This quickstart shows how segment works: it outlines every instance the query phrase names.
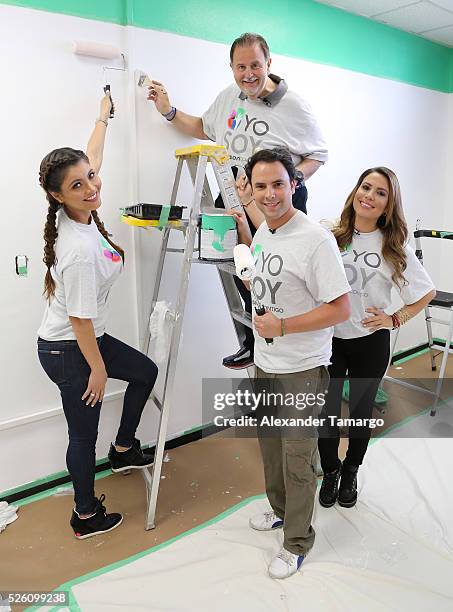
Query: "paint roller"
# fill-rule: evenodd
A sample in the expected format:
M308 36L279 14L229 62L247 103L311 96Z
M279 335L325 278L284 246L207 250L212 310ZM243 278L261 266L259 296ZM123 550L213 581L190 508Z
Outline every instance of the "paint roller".
M110 60L121 57L123 62L123 67L103 66L103 73L105 84L104 88L104 93L109 95L112 106L110 113L110 118L114 118L113 100L112 100L110 84L107 83L106 74L106 70L111 70L126 71L126 60L125 56L120 49L112 45L98 43L86 41L74 41L73 46L73 52L78 55Z
M253 281L256 275L256 269L254 260L250 248L244 244L236 245L233 250L234 261L237 275L242 281L249 281L250 285L250 288L256 302L255 311L260 316L265 314L265 309L261 304L254 290ZM273 344L273 338L264 338L267 344Z

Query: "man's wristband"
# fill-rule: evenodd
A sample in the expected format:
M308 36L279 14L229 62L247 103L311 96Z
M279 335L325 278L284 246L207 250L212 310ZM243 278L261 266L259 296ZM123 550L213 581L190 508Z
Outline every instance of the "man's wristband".
M285 320L283 317L281 320L281 337L283 337L284 336L286 332L285 325Z
M100 118L99 118L97 119L96 119L95 123L102 122L107 128L108 124L108 121L104 119Z
M172 121L174 118L176 114L177 110L175 107L172 107L170 111L168 113L164 114L162 114L164 118L168 121Z

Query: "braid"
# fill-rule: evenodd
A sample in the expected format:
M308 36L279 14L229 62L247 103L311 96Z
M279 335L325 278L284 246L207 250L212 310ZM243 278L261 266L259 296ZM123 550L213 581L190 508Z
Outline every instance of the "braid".
M78 163L83 160L89 163L89 159L83 151L66 147L53 150L42 160L39 172L39 181L46 194L49 205L46 223L44 229L44 239L45 243L43 260L47 268L44 283L44 294L48 300L55 295L55 283L50 270L56 265L55 244L58 235L56 225L56 217L58 209L62 206L51 194L60 192L66 171L69 167ZM96 211L91 211L92 216L101 234L107 241L121 256L124 263L124 251L111 241L109 234L100 220Z
M58 235L56 225L56 214L61 205L49 192L59 192L66 169L70 166L77 163L82 159L88 161L87 157L83 151L66 148L52 150L41 162L39 172L39 183L46 193L46 197L49 205L46 223L44 229L44 255L43 260L47 268L45 276L43 293L48 300L55 295L55 282L51 274L51 268L56 264L55 247L55 243Z
M51 268L56 264L56 259L54 247L58 234L56 226L56 214L60 206L60 204L49 194L47 194L47 199L49 203L47 218L44 230L44 239L45 243L43 260L47 268L44 283L44 295L48 300L55 295L55 282L51 274Z
M95 222L98 229L101 234L107 241L120 255L124 264L125 255L123 249L117 245L111 240L110 235L107 231L103 223L100 219L96 210L92 210L91 213L92 217Z

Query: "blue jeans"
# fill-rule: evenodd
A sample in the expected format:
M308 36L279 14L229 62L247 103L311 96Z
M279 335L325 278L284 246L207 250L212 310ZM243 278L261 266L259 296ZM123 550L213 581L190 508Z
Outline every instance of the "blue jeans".
M69 442L66 458L67 467L74 485L76 510L80 513L89 513L95 508L94 482L95 472L95 449L98 432L98 425L102 403L98 402L94 407L85 405L86 400L80 399L86 390L91 370L75 340L63 341L46 341L38 338L38 354L40 362L47 375L59 388L62 399L64 413L68 424ZM115 443L119 445L128 447L132 445L142 412L152 390L157 377L158 369L154 362L140 352L109 335L105 334L97 339L108 377L129 382L124 397L122 416Z

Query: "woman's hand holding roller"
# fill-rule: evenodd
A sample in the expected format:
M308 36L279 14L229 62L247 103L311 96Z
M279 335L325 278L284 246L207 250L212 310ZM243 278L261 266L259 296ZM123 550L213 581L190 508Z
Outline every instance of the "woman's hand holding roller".
M115 107L112 101L109 93L107 93L101 98L100 108L99 119L103 121L108 121L110 114L111 110L115 111Z

